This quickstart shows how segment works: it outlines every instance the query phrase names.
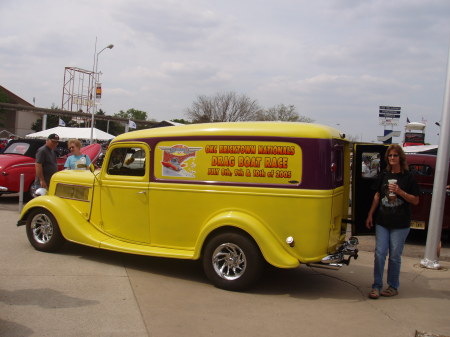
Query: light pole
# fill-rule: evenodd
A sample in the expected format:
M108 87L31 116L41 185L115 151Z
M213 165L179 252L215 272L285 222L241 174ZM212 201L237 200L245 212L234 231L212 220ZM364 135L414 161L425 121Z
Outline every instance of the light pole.
M109 44L109 45L105 47L97 53L96 48L97 40L96 40L94 56L93 75L94 77L92 85L91 94L94 104L92 112L91 121L91 129L90 140L90 144L93 144L93 134L94 122L94 118L96 111L96 96L95 98L96 92L96 87L99 80L98 67L98 55L106 49L111 49L115 46L113 44Z

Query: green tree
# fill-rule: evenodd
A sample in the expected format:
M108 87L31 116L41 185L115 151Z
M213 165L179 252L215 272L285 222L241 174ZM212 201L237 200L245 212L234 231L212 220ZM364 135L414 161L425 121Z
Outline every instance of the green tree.
M104 120L99 120L94 118L94 127L105 132L107 132L108 126L108 121ZM101 109L99 109L95 114L95 116L104 116L107 114Z
M126 111L121 110L113 116L123 118L130 120L141 120L146 121L147 119L147 112L139 110L132 108L131 108ZM111 131L116 133L112 133L113 135L117 135L125 132L125 125L124 125L120 123L114 123L114 124L111 130L111 122L110 124L110 129ZM136 128L139 129L139 126Z
M121 110L121 111L115 114L114 116L128 119L137 120L147 120L147 114L146 112L131 108L132 109L129 109L125 112Z
M4 91L0 89L0 102L3 103L9 103L9 99L7 95ZM2 109L0 109L0 127L4 127L4 123L6 112Z
M283 104L278 105L261 111L257 113L255 120L266 121L279 121L300 122L311 123L315 121L308 117L299 115L296 111L295 105L291 105L287 106Z
M120 123L112 121L109 121L109 126L107 120L94 119L94 127L98 129L113 135L118 135L124 132L124 126ZM95 116L106 116L106 113L101 109L100 109L96 112Z
M187 109L186 113L193 123L212 122L230 122L254 120L255 116L261 109L256 100L251 99L245 95L239 95L234 92L229 92L225 93L218 93L214 96L207 96L203 95L197 97L196 101L194 101L191 107Z
M172 119L171 121L176 123L185 124L190 124L192 123L184 119Z
M4 103L8 103L9 101L9 99L7 95L4 91L0 89L0 102Z
M116 136L125 132L125 126L121 123L111 121L110 120L109 125L108 133L113 135Z

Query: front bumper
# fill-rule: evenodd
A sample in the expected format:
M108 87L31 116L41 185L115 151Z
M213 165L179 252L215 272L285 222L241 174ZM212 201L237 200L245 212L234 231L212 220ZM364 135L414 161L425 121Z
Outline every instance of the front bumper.
M27 221L22 219L20 220L18 220L17 225L17 226L21 226L26 225Z
M330 269L334 269L336 270L341 268L344 264L349 265L352 257L356 260L358 256L358 251L357 247L360 241L355 237L351 237L341 245L336 253L326 256L318 263L309 263L308 265L312 267L316 267Z

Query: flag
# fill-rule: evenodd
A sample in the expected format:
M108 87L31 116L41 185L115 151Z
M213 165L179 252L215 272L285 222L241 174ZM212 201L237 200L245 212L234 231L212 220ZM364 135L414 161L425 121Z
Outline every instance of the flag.
M61 126L66 126L65 122L60 118L59 117L59 121L58 125Z
M408 117L407 116L407 121L406 119L407 123L410 123L410 121Z
M129 128L134 129L138 128L137 127L135 122L131 120L129 120Z

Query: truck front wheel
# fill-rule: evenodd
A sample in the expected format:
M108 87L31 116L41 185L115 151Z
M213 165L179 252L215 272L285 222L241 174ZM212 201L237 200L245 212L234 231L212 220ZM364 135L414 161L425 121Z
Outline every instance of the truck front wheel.
M57 251L64 244L65 240L61 233L57 222L53 215L49 211L42 209L36 209L28 217L26 225L26 230L29 241L36 250L47 252Z
M208 278L216 287L227 290L238 291L243 290L247 288L259 279L263 270L264 262L260 250L254 241L250 238L244 235L236 233L223 233L212 238L206 245L203 256L203 268Z

